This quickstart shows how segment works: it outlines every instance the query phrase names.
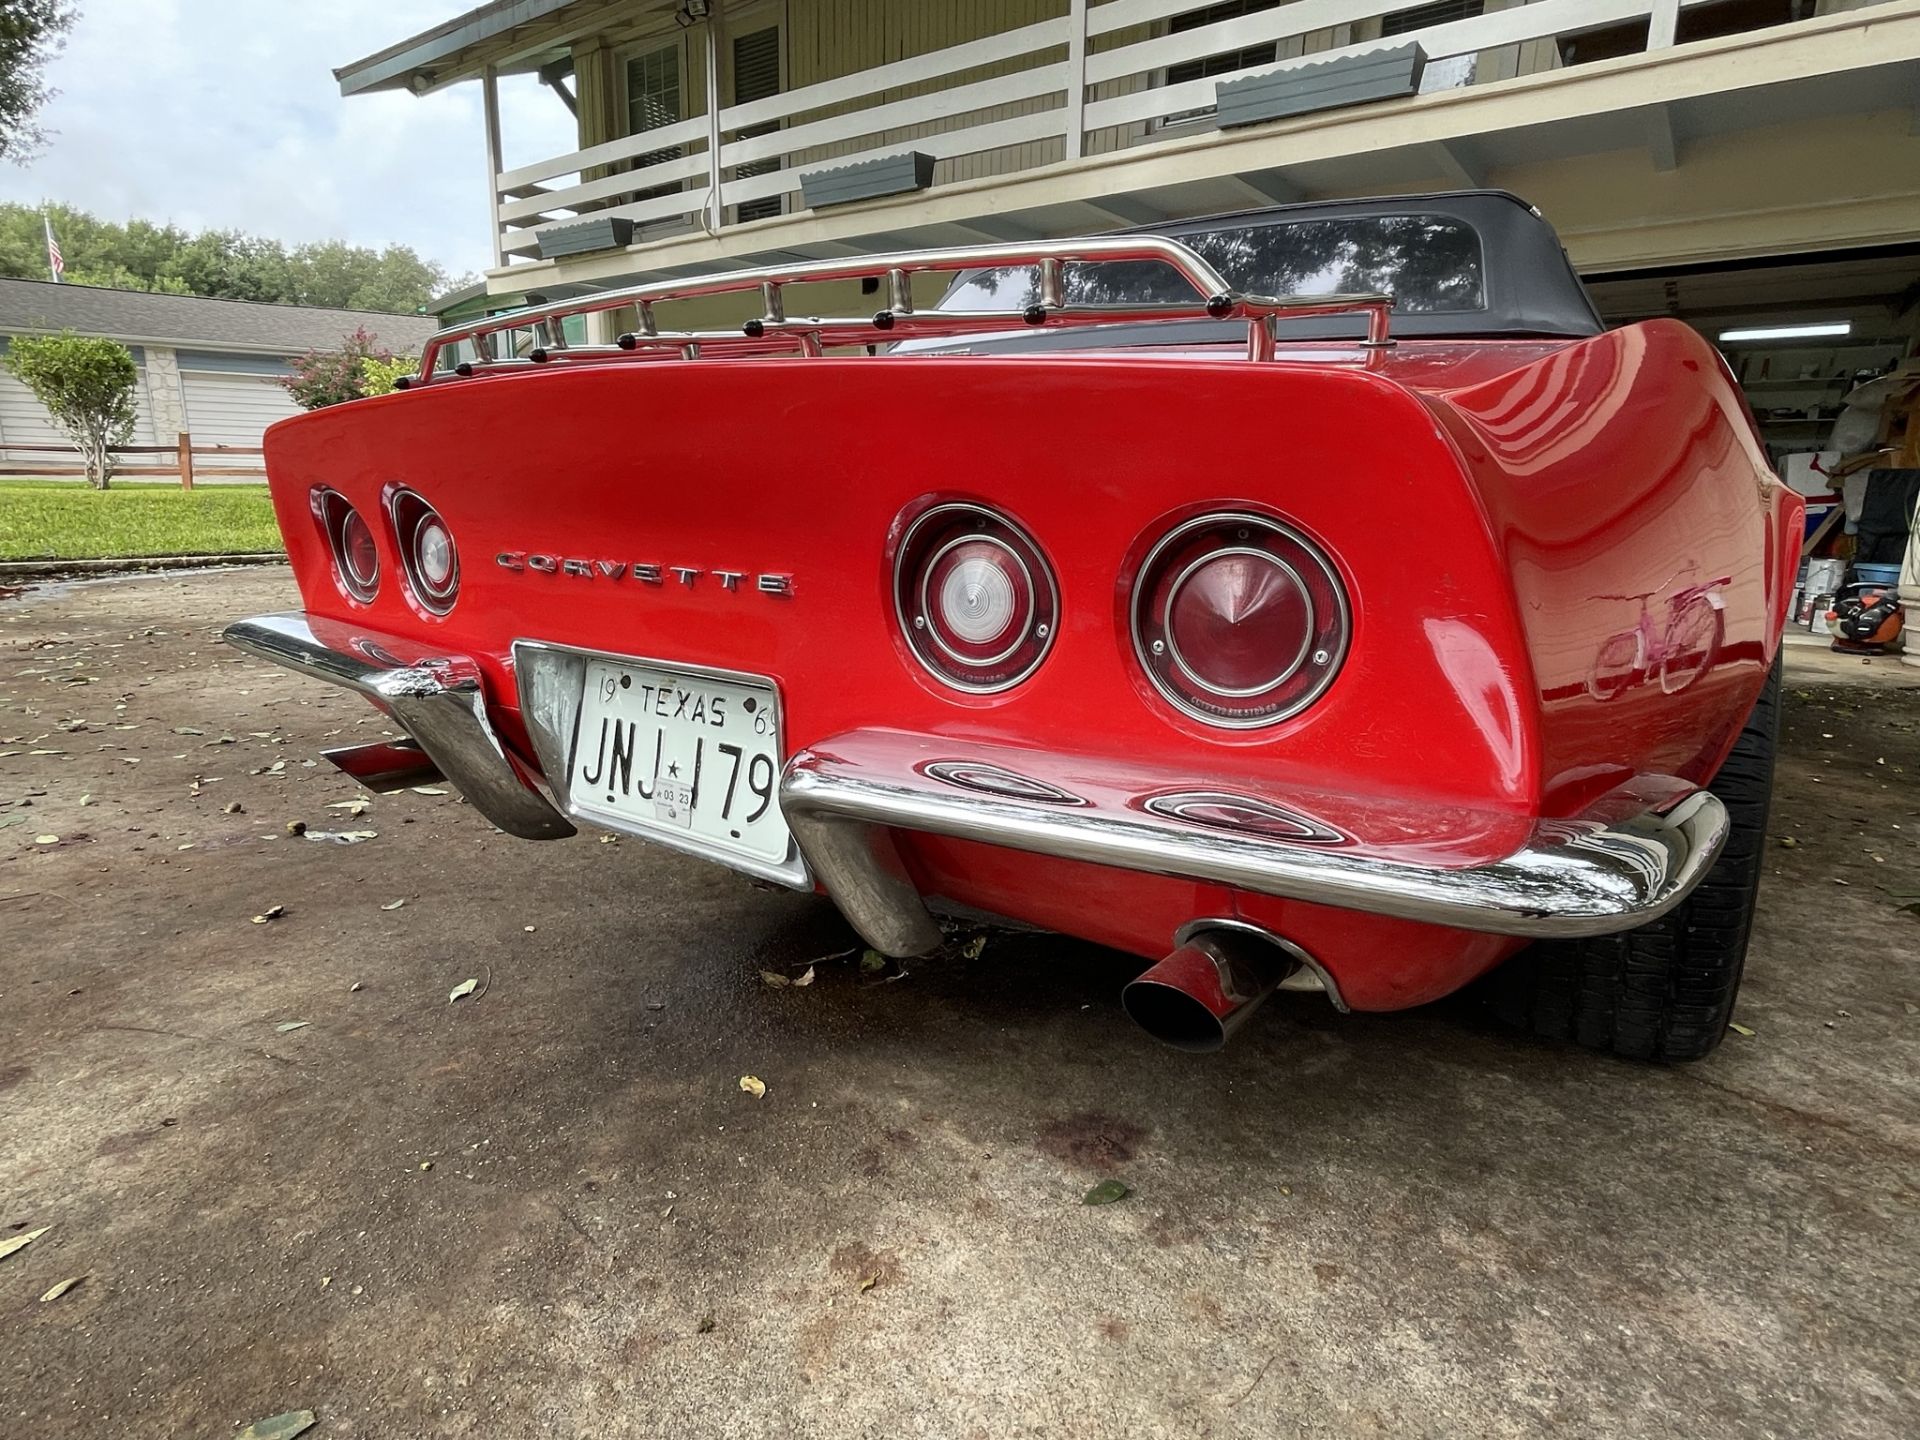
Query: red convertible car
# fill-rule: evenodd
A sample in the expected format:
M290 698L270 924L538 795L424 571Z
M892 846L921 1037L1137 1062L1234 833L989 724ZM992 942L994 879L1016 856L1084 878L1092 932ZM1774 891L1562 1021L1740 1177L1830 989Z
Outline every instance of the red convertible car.
M1800 502L1772 476L1740 393L1715 350L1675 320L1604 329L1539 213L1497 192L1282 207L1097 238L808 262L589 294L441 331L405 391L283 421L266 438L272 493L305 609L238 622L226 634L241 649L364 693L412 738L329 757L375 790L442 775L503 832L536 840L610 828L831 899L875 950L906 957L941 945L943 919L995 919L1082 937L1156 961L1122 995L1134 1018L1171 1044L1212 1049L1274 988L1318 991L1340 1011L1410 1008L1486 976L1498 1008L1534 1032L1654 1060L1700 1057L1725 1031L1749 938L1773 766L1779 642L1801 531ZM568 316L610 311L617 343L569 344ZM799 312L824 295L841 318Z

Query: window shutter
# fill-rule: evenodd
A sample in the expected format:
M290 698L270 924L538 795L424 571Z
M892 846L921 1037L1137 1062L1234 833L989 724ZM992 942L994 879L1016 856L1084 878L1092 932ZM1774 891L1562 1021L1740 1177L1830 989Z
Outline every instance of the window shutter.
M733 81L733 103L742 104L772 97L781 93L781 36L777 26L735 36L732 42ZM782 196L774 195L742 202L735 206L737 220L742 222L778 216L783 212ZM777 156L735 167L734 174L737 179L770 173L780 168ZM780 129L777 121L741 130L735 138L750 138Z

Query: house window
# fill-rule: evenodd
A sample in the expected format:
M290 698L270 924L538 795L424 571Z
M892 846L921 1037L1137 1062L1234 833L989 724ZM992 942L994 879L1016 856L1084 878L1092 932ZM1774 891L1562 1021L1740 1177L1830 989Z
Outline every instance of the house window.
M1484 0L1434 0L1434 2L1383 17L1381 24L1381 37L1387 37L1412 33L1435 25L1479 17L1484 13Z
M678 123L684 116L680 45L676 44L632 55L624 62L629 134L638 134ZM640 154L629 165L636 170L682 157L683 147L675 146ZM635 191L631 199L643 200L677 192L681 187L677 182Z
M778 25L735 36L732 41L733 104L744 104L781 94L781 37ZM735 220L743 222L774 217L783 213L783 197L777 194L740 202L735 208ZM735 179L774 173L781 168L781 157L773 156L734 167ZM738 130L733 138L746 139L777 132L781 122L775 120Z
M1274 62L1277 58L1277 47L1272 41L1262 44L1171 65L1166 68L1166 83L1172 84L1201 79ZM1178 34L1249 14L1277 8L1284 0L1224 0L1173 18L1169 22L1169 33Z

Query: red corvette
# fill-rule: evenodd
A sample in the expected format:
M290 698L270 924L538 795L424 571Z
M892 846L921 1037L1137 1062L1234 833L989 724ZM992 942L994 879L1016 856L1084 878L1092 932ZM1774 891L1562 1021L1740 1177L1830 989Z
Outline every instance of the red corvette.
M1717 1044L1734 1003L1755 900L1773 759L1778 647L1801 529L1799 501L1773 478L1740 395L1718 354L1677 321L1604 330L1539 214L1507 195L1476 193L1288 207L1094 239L813 262L589 295L441 332L407 390L277 424L266 439L272 491L305 609L234 624L240 648L365 693L413 738L329 757L375 790L442 775L503 831L538 840L615 829L832 899L876 950L905 957L940 945L943 917L993 918L1079 936L1156 960L1122 999L1162 1040L1211 1049L1275 987L1320 991L1339 1010L1394 1010L1436 999L1488 973L1498 1007L1531 1030L1643 1058L1697 1058ZM600 310L632 327L612 345L567 344L566 316ZM857 293L878 309L849 318L799 318L796 300ZM936 309L914 304L930 277L948 287Z

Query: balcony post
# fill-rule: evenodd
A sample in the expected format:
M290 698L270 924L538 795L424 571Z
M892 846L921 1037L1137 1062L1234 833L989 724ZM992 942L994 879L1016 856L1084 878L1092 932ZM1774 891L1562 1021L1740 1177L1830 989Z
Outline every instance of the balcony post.
M723 10L722 0L712 0L711 10L704 29L705 45L705 91L708 126L709 173L710 185L706 203L706 227L710 234L717 234L723 223L722 185L723 181L720 76L719 56Z
M1069 40L1068 73L1065 115L1064 159L1075 160L1082 157L1084 146L1084 119L1086 84L1087 28L1087 0L1069 0Z
M1670 47L1675 43L1680 0L1652 0L1647 50L1651 51Z
M487 169L487 203L493 268L502 268L505 262L502 246L502 225L500 217L499 177L503 169L497 74L496 68L490 64L483 69L481 78Z

